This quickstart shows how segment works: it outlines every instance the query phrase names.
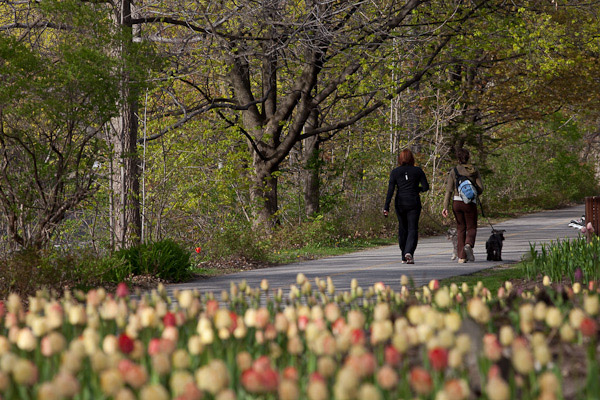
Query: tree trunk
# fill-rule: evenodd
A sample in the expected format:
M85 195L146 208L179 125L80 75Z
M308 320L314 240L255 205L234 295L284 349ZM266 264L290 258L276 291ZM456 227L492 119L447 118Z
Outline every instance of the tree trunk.
M255 155L253 164L254 170L253 185L251 189L251 200L254 207L253 224L254 228L262 228L269 233L275 225L280 224L277 216L278 206L278 180L275 173L278 171L278 166L271 167Z
M139 197L139 163L137 151L138 122L136 115L138 107L137 101L130 91L130 78L124 62L121 72L121 103L119 115L111 120L109 138L113 153L111 169L111 177L113 217L111 222L114 236L114 248L119 249L135 245L140 242L141 232L141 223ZM132 8L132 4L130 0L115 1L115 23L116 29L131 29L130 24ZM124 59L123 54L126 49L122 46L113 50Z
M304 140L303 156L304 168L304 191L305 211L306 217L314 217L320 210L319 204L320 202L320 170L319 153L321 140L319 136L315 135ZM318 123L318 115L316 110L314 110L307 121L307 126L311 128L316 128Z
M135 245L139 243L141 235L141 223L139 199L139 162L137 154L137 119L135 115L136 103L132 102L121 107L121 115L111 120L110 141L112 146L113 156L111 168L112 172L113 220L114 248L118 249Z

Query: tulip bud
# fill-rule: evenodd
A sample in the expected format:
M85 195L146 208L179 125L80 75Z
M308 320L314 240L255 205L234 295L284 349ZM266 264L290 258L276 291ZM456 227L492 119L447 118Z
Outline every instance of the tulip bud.
M576 329L580 327L581 323L585 317L585 313L580 309L578 308L573 308L569 313L569 322L572 327Z
M158 375L165 375L170 372L171 366L169 358L167 354L163 353L159 353L151 356L151 361L153 369Z
M511 395L511 391L509 386L501 377L495 377L490 379L486 385L485 390L487 395L490 400L509 400Z
M307 388L307 396L309 400L327 400L330 398L328 388L325 382L322 380L315 379L310 381Z
M587 314L593 316L597 315L599 311L600 304L598 295L586 294L584 297L584 309Z
M161 385L157 383L153 383L143 387L140 392L139 398L146 400L169 400L170 398L168 391Z
M282 379L278 387L278 398L281 400L298 400L300 395L299 390L298 383L292 380L288 379Z
M72 374L65 371L61 371L53 378L54 387L56 391L60 398L71 398L78 394L80 390L80 384L76 377Z
M433 381L428 371L420 367L414 367L410 372L409 379L409 383L413 390L419 395L426 395L430 394L433 389Z
M170 388L172 389L174 396L180 396L184 394L186 390L186 385L190 384L194 385L194 377L190 372L186 371L174 371L171 375L169 382L170 382Z
M500 342L503 346L507 346L511 345L514 339L514 331L512 327L513 326L505 325L500 328L499 336L499 340Z
M14 365L12 372L14 380L17 384L22 385L30 386L34 385L37 381L38 377L38 371L36 365L32 362L28 360L24 359L18 359Z
M397 385L399 380L398 374L396 372L390 365L385 365L379 369L376 376L377 382L382 389L386 390L390 390L394 389Z
M561 326L559 333L562 341L567 343L571 342L575 340L576 335L575 330L568 324L566 323Z
M532 371L534 366L533 357L530 351L527 347L518 346L518 347L513 346L512 364L516 371L524 375L525 375Z
M561 310L556 307L550 307L547 312L546 315L545 321L548 326L552 328L558 328L562 323L563 316L562 315Z
M28 328L24 328L18 331L17 341L16 343L18 348L25 351L33 351L37 346L37 341L31 330Z
M37 390L37 400L60 400L61 397L57 390L55 382L44 382L40 384Z

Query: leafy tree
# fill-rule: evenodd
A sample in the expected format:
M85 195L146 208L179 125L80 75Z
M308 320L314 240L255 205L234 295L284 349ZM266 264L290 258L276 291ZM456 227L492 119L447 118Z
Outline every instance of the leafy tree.
M195 113L212 109L220 109L219 114L245 137L253 156L253 182L251 197L256 207L254 214L255 224L269 226L275 222L278 208L277 182L281 164L297 143L312 136L332 133L350 126L384 105L394 94L402 92L422 79L435 65L440 51L488 1L457 5L442 1L411 1L406 2L382 1L374 3L356 2L250 2L237 5L227 1L191 2L185 11L175 6L161 10L161 14L173 17L159 18L147 13L133 20L131 24L154 23L160 38L155 35L149 39L173 42L173 37L179 38L179 51L201 57L202 66L179 61L173 74L195 89L199 100L186 106L185 120ZM404 78L394 86L384 85L375 78L365 80L369 73L385 62L393 40L404 43ZM320 122L308 125L308 120L316 112ZM185 98L179 98L178 105L186 105Z
M56 42L45 47L45 55L34 52L27 45L3 34L0 38L0 75L5 88L0 95L0 147L1 151L0 202L9 238L22 247L40 248L47 244L56 228L71 210L95 191L99 163L103 161L106 147L101 138L102 125L113 111L116 102L113 80L105 67L112 61L103 54L89 47L87 42L77 46Z

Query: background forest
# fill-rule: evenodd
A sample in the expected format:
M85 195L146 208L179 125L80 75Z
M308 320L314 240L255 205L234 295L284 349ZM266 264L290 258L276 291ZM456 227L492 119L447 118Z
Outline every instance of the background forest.
M466 146L481 170L486 187L483 203L488 215L497 216L563 205L598 193L600 142L600 2L567 0L375 1L276 0L204 1L0 1L0 243L5 267L0 273L0 297L9 290L26 290L27 281L90 284L123 280L134 274L152 274L171 281L187 280L199 261L236 258L279 262L279 254L292 249L342 246L376 238L394 238L395 218L384 220L381 214L389 174L401 149L412 148L433 189L423 196L422 233L442 232L448 222L440 218L446 172L455 163L454 150Z

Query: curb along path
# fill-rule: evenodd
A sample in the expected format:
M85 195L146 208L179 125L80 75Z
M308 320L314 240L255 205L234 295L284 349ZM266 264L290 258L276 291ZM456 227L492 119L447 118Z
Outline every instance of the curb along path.
M489 225L478 228L477 241L474 248L475 262L462 264L450 260L453 245L443 236L420 238L415 257L415 265L401 264L400 250L397 245L372 249L344 255L237 273L178 284L167 285L167 291L170 295L175 290L195 289L203 293L213 292L216 296L223 290L229 290L231 282L238 283L245 279L251 287L258 287L262 279L268 279L271 289L283 288L285 294L290 286L295 283L297 274L301 272L313 283L316 277L322 278L331 277L337 291L350 290L351 279L356 278L359 285L365 288L377 282L381 281L395 290L400 290L400 277L404 274L412 278L417 287L427 284L431 279L439 279L468 274L499 265L517 263L530 249L530 243L540 244L579 236L578 230L568 226L571 219L579 219L585 212L584 205L536 213L494 224L495 229L506 229L502 257L503 261L494 262L486 260L485 242L491 233Z

